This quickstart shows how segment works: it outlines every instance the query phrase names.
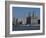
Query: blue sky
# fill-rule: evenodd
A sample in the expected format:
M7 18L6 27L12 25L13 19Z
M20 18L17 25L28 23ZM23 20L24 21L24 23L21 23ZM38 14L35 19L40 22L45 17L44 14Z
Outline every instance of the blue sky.
M12 9L13 17L18 18L27 17L30 11L31 15L32 14L34 10L34 14L35 12L38 17L40 14L40 8L32 8L20 7L13 7Z

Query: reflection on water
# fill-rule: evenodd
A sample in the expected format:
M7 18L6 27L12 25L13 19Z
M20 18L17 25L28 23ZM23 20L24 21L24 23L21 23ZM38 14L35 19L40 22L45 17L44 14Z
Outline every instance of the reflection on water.
M29 24L27 25L13 25L13 29L11 30L16 31L27 30L40 30L40 24L34 25Z

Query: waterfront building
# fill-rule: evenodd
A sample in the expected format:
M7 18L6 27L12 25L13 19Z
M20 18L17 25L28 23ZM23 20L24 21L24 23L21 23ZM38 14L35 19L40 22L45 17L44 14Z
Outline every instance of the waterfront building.
M15 22L15 18L13 18L13 22L15 25L24 24L24 25L27 24L25 25L30 24L40 24L40 16L37 16L35 12L34 14L34 10L32 14L29 12L27 17L25 17L25 16L21 18L17 18Z
M22 18L22 24L24 24L25 26L26 22L26 18Z
M31 18L31 24L40 24L40 16L37 16L36 13L33 12Z
M31 24L31 15L29 11L28 17L26 19L26 24Z

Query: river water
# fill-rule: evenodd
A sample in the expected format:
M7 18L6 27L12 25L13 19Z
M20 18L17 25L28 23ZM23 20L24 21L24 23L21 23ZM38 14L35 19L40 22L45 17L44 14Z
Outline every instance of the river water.
M13 29L13 31L17 31L28 30L40 30L40 25L36 24L37 25L33 25L29 24L31 25L13 25L12 31Z

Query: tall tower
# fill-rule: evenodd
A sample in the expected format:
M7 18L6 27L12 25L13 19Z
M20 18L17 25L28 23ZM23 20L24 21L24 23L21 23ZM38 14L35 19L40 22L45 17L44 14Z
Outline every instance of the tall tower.
M32 18L34 19L34 12L33 10Z
M33 19L36 18L36 12L35 14L33 10L32 17Z
M36 12L33 11L32 15L31 24L36 24L37 23L37 19Z
M31 13L29 12L26 22L26 24L31 24Z

